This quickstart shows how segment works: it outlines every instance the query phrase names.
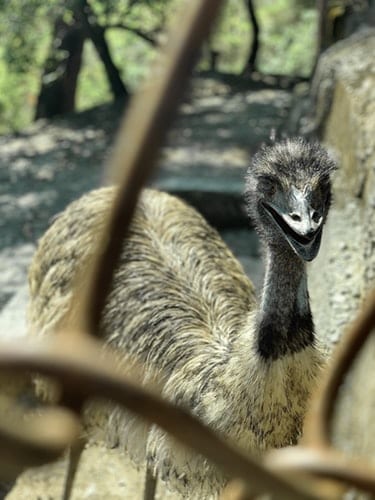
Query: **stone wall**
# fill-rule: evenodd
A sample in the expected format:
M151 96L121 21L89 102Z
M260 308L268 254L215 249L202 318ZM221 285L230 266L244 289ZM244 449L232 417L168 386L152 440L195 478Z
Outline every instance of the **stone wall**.
M323 141L335 151L340 165L334 180L334 205L325 233L325 238L320 255L310 268L311 293L317 329L331 349L344 333L345 326L353 320L367 293L375 284L375 59L375 29L366 28L329 49L320 59L312 87L311 103L315 113L305 123L305 131L316 131ZM369 340L360 354L346 382L336 411L334 433L337 446L355 455L364 455L375 461L375 338Z

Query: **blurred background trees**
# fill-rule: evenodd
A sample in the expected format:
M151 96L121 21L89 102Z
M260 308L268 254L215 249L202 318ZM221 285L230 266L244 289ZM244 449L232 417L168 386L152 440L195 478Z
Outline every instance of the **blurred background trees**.
M76 110L82 110L115 99L126 99L145 74L158 45L162 44L166 26L182 0L50 0L46 2L42 0L0 0L0 34L2 41L0 52L0 133L18 130L36 118L51 117ZM215 31L203 51L197 69L203 71L208 70L241 75L250 79L254 73L309 77L313 68L317 50L329 44L328 36L334 39L336 35L330 31L331 26L319 21L319 8L327 9L328 2L323 0L229 0ZM339 18L351 2L337 1L336 13Z

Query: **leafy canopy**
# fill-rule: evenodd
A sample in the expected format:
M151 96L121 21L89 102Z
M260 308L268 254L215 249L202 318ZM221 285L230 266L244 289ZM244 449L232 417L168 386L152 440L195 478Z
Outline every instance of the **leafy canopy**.
M81 0L11 0L0 0L0 34L2 42L0 50L0 133L24 127L32 118L45 62L52 40L54 21L60 16L67 23L74 23L74 10ZM120 68L123 80L130 89L134 89L147 74L149 64L155 53L155 47L147 41L147 36L157 41L162 37L163 29L184 0L88 0L98 23L106 29L105 33L115 64ZM312 0L254 0L260 28L260 50L258 60L259 70L266 73L310 75L315 51L315 36L317 16ZM252 33L244 0L229 0L217 25L207 45L219 53L218 70L225 72L239 73L245 63L251 43ZM102 65L90 41L85 42L83 64L79 79L77 98L77 109L84 109L111 99ZM201 69L208 69L207 51L203 51L203 57L199 64Z

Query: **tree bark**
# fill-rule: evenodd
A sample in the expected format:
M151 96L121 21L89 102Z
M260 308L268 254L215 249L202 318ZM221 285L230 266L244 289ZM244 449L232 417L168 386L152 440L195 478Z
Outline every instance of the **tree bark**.
M256 15L255 9L252 0L245 0L245 4L248 11L249 18L252 28L253 36L251 45L248 57L242 72L243 75L249 75L256 70L256 63L257 55L259 47L259 26Z
M50 49L49 55L46 61L44 70L34 118L50 118L75 110L75 102L77 83L79 72L81 68L84 39L84 35L80 27L76 22L70 25L64 22L62 18L58 18L55 22L53 34L53 38Z
M318 20L318 32L317 55L317 59L321 53L327 48L329 44L328 39L328 0L317 0Z
M127 89L121 78L120 72L114 63L105 36L105 29L98 24L95 14L86 0L77 0L76 7L77 16L80 20L88 38L90 38L104 66L106 74L114 99L125 99L129 94Z

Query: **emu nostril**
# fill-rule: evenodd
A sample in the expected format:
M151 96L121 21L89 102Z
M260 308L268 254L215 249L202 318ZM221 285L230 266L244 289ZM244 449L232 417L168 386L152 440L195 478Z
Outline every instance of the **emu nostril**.
M301 217L300 215L296 213L291 213L293 214L290 214L291 219L295 221L301 221Z
M309 239L313 238L315 236L316 232L314 229L311 229L307 232L306 237Z

